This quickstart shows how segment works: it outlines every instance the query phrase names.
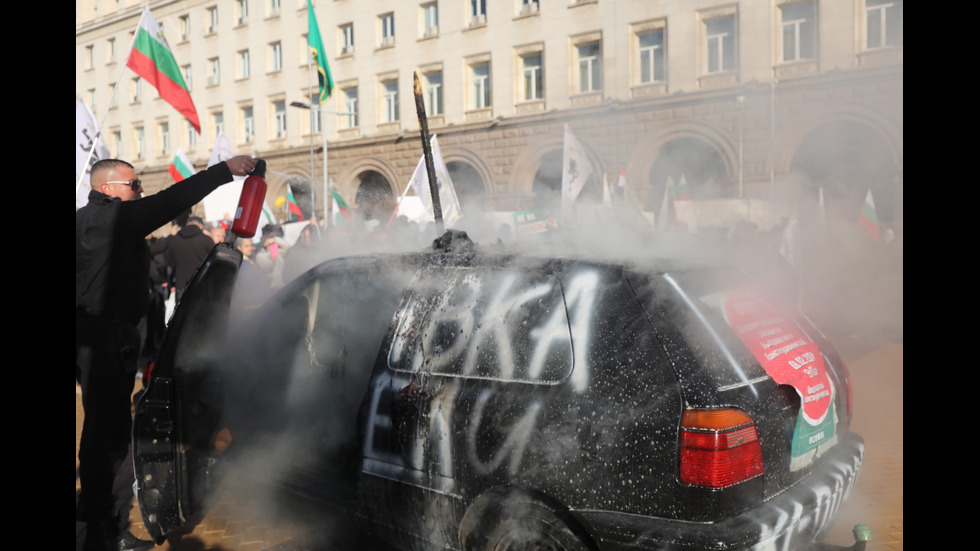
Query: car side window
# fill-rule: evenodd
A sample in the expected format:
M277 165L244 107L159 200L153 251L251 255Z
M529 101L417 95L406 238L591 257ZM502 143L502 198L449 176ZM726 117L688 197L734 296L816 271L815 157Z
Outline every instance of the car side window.
M567 378L571 371L573 358L569 325L560 282L553 274L512 269L460 268L436 268L423 269L412 290L403 301L388 356L388 366L396 371L419 372L456 377L549 384L555 384Z

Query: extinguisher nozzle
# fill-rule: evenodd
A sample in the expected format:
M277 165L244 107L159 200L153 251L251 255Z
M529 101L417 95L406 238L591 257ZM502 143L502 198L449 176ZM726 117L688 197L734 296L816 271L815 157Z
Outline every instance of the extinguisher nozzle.
M254 168L250 174L265 178L266 168L266 162L262 159L258 159Z

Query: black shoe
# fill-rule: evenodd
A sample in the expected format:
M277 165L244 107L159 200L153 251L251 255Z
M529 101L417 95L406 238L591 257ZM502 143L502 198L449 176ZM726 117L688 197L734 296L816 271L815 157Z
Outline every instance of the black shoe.
M116 541L116 546L112 549L120 551L149 551L155 547L155 543L149 540L143 540L139 539L127 530L120 534Z
M148 551L156 546L153 542L148 540L141 540L128 531L118 532L117 529L111 528L107 530L99 523L90 523L88 527L84 548L85 551Z

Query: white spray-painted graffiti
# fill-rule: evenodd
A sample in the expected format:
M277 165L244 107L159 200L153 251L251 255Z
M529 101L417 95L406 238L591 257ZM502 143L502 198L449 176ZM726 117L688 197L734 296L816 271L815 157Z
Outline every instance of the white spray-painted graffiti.
M525 449L528 444L541 407L539 401L533 401L528 407L526 411L511 427L506 438L488 461L481 460L477 453L477 434L483 419L483 412L487 401L492 395L491 390L484 390L477 398L473 413L472 420L467 429L467 456L470 464L479 474L490 474L498 468L505 458L509 457L508 471L510 475L515 475Z
M861 463L862 453L847 460L832 460L826 468L829 479L827 484L809 483L796 491L801 492L800 499L790 502L776 512L775 519L768 521L759 521L759 543L752 548L762 551L774 551L795 548L802 542L809 542L814 535L818 535L831 526L853 489Z
M496 271L485 279L472 272L452 279L451 284L434 294L419 293L402 305L388 359L390 381L375 381L366 429L364 471L453 495L453 468L452 427L465 427L467 464L480 474L489 474L505 465L511 474L516 473L542 409L538 400L527 403L523 412L514 412L514 421L495 450L478 449L478 437L488 403L496 391L491 388L481 390L465 420L456 418L461 379L472 378L503 382L533 382L556 385L569 376L570 387L579 393L588 388L590 373L587 353L600 277L598 271L582 271L567 282L563 292L554 276L538 277L530 283L526 273ZM374 437L375 429L393 430L389 405L380 403L385 388L407 388L415 375L424 372L441 378L428 404L423 404L417 422L426 424L425 430L415 431L404 455L379 448ZM492 371L487 371L486 358L492 358Z

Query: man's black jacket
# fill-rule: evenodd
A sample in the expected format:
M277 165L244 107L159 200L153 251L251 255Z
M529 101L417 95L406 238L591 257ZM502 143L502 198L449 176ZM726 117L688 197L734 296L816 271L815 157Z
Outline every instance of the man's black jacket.
M149 249L145 240L146 236L201 200L220 185L232 181L233 176L225 163L220 163L149 197L124 202L117 198L111 198L94 189L90 192L88 204L76 212L76 310L92 315L110 317L117 320L135 324L146 312L149 295Z

